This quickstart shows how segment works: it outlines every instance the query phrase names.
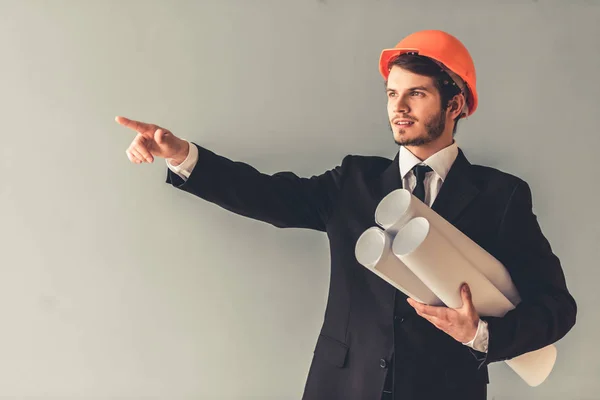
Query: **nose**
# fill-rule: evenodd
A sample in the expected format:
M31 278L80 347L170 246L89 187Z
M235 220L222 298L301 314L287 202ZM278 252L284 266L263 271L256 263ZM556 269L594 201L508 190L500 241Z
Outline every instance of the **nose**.
M397 114L408 114L410 111L410 109L407 102L405 97L403 96L397 96L394 100L396 101L395 102L392 106L394 110Z

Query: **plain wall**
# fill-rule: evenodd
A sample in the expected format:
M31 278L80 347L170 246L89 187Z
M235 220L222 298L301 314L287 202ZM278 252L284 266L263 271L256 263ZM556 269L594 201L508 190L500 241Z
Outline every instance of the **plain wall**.
M557 346L560 354L554 371L543 385L531 389L503 363L491 365L490 399L600 399L600 324L597 316L599 275L598 149L600 145L600 2L576 1L225 0L201 1L0 0L0 113L3 117L0 135L0 399L252 399L271 400L300 399L323 316L329 281L328 243L324 234L301 230L283 230L230 213L165 184L165 161L142 165L131 164L124 153L134 134L113 122L116 114L158 124L229 158L247 162L266 173L290 170L307 177L335 166L348 153L394 157L397 150L387 121L384 87L378 71L379 53L419 29L443 29L459 37L470 50L478 70L479 110L460 125L457 140L471 162L495 167L525 179L532 187L535 210L543 230L563 264L568 286L580 306L576 327Z

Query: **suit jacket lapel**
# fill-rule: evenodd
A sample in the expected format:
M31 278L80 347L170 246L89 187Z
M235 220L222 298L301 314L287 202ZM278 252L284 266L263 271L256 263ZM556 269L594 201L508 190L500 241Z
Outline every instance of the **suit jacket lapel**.
M455 221L478 194L479 190L473 181L471 174L471 165L463 153L459 148L459 153L446 178L437 197L431 208L444 218L451 223ZM377 191L376 196L379 201L388 194L393 191L403 187L399 167L399 151L396 156L389 166L382 172L379 182L375 187Z
M377 194L378 202L386 196L386 195L395 190L403 187L402 184L402 180L400 176L399 163L399 151L391 163L382 173L379 182L377 186L378 193Z
M470 174L470 164L460 149L459 154L450 170L434 203L432 208L439 214L452 224L461 213L475 197L480 192L472 181ZM383 171L372 187L375 202L377 203L392 191L403 187L399 167L399 151L396 156L389 166ZM394 293L394 302L398 300L396 296L400 292L390 285L386 284L381 286L381 291L389 290L390 295ZM398 299L402 299L407 296L403 294ZM393 314L394 306L390 309ZM403 306L407 306L405 302L402 302Z
M470 164L459 148L459 153L446 178L432 206L434 211L451 223L457 220L463 211L479 193L479 189L475 185L471 173Z

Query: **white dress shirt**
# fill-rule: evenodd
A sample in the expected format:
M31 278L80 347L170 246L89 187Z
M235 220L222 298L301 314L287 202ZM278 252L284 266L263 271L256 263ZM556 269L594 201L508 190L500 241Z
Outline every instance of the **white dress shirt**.
M400 147L400 154L399 161L400 175L402 179L403 187L412 192L416 185L416 178L412 170L415 165L420 164L428 165L432 170L426 174L424 182L425 188L425 203L431 207L437 196L446 177L458 154L458 147L455 141L453 144L439 151L427 159L422 161L403 146ZM172 165L168 160L166 161L168 168L178 175L184 180L188 179L198 160L198 150L194 144L189 142L189 152L185 160L180 164L176 166ZM475 337L471 341L463 344L481 352L487 352L489 337L488 327L486 322L480 319Z
M422 161L402 145L400 148L399 165L402 182L404 188L412 192L416 185L416 177L411 169L419 164L428 166L433 170L426 173L424 181L425 191L425 203L431 207L434 202L449 171L458 155L458 147L455 141L451 145L439 151L423 161ZM489 337L488 327L486 322L480 319L478 325L477 332L472 340L463 344L481 352L487 352Z

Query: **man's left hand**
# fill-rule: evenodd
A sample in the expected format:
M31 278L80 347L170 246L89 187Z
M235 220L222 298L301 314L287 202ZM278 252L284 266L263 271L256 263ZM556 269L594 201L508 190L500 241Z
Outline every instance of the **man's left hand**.
M462 307L456 309L445 307L432 306L420 303L410 298L407 299L408 303L416 310L417 314L426 319L439 329L443 331L461 343L465 343L469 342L475 337L479 321L479 317L473 305L470 290L465 282L461 288Z

